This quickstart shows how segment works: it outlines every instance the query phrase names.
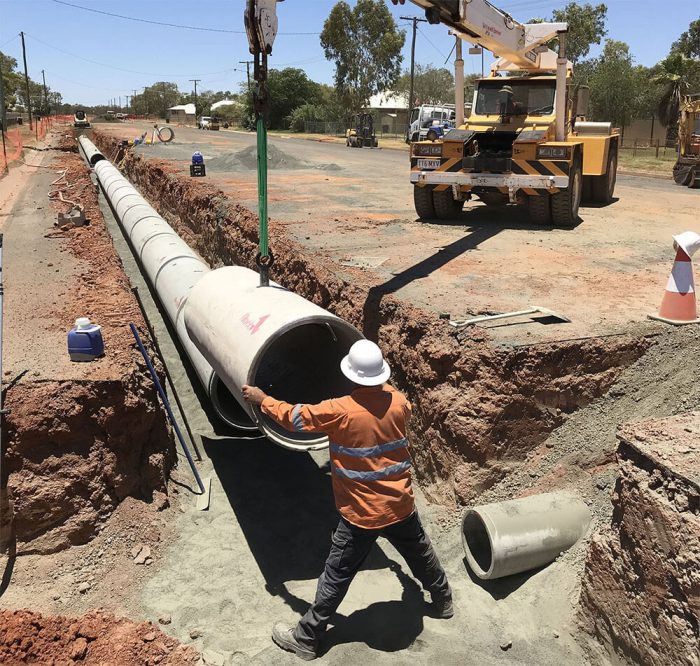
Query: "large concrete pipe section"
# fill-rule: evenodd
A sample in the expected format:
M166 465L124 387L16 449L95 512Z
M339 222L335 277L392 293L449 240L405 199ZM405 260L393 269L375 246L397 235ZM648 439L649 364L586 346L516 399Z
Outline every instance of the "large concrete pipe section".
M93 143L84 136L79 136L78 141L79 145L88 164L93 168L98 161L106 160L105 157Z
M280 427L256 407L252 407L242 399L241 388L244 384L256 385L274 397L292 403L313 403L347 394L353 387L340 371L340 362L353 343L363 337L359 331L346 322L316 305L272 282L269 287L260 287L258 273L243 267L224 267L209 272L192 288L184 310L185 325L190 337L232 394L258 424L259 428L274 442L286 448L297 450L312 450L328 447L328 439L325 435L288 431Z
M559 554L572 546L585 532L590 522L591 516L587 505L575 496L567 493L547 493L514 500L483 505L467 510L462 521L462 541L467 560L472 571L481 579L494 579L530 570L544 565L554 560Z
M207 264L193 251L107 159L96 160L93 168L103 190L153 289L156 293L178 337L180 343L211 401L212 406L223 421L233 426L254 431L256 427L249 415L231 395L189 337L184 324L183 309L191 290L210 270ZM87 156L99 153L90 140L80 138L81 146Z

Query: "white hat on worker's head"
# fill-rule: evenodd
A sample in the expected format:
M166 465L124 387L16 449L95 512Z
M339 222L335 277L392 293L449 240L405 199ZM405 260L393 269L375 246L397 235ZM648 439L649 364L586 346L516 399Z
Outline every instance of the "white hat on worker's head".
M499 93L501 93L505 92L510 94L514 94L513 88L512 87L508 85L504 85L499 91Z
M366 386L379 386L388 380L391 374L390 366L384 359L380 349L374 342L364 339L354 343L345 357L341 360L340 367L344 375L354 383Z
M687 231L674 236L674 248L676 249L681 248L691 259L693 255L700 247L700 234L692 231Z

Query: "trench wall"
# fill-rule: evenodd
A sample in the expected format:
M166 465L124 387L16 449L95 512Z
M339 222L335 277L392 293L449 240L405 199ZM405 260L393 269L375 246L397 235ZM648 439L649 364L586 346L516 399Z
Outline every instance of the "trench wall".
M26 329L35 321L36 357L21 360L28 368L7 388L3 406L8 410L2 430L3 458L0 501L0 539L19 554L53 552L92 539L118 504L130 495L150 502L153 491L166 491L166 477L175 460L174 442L157 394L128 327L130 321L136 324L152 357L154 353L144 321L105 226L89 170L75 151L75 141L64 135L51 144L63 152L50 163L57 171L65 170L65 178L52 186L83 206L89 224L79 227L54 228L55 214L70 207L53 196L52 210L45 205L38 208L30 230L12 224L6 229L8 242L16 242L31 233L31 245L42 250L40 255L49 266L60 266L63 253L79 259L81 272L79 280L38 285L29 292L21 290L17 270L7 273L6 291L13 299L4 322L7 349L17 349L9 343L26 337ZM101 324L105 343L105 356L96 362L66 366L65 333L78 312ZM11 382L20 361L8 358L5 380ZM33 294L49 288L55 293L55 299L35 298Z
M607 648L610 656L624 662L654 666L698 666L700 659L700 454L697 447L700 436L700 411L680 416L626 427L621 431L618 458L620 470L613 496L613 518L608 530L593 539L588 553L580 600L580 617L583 628Z
M366 273L351 283L337 276L327 259L319 259L286 236L284 225L271 219L270 230L276 261L271 273L274 280L353 324L382 346L394 371L393 382L408 395L414 407L411 440L416 472L429 496L438 501L465 503L508 474L572 412L604 393L624 368L638 359L650 345L646 339L631 336L543 345L514 349L493 347L483 331L474 330L458 341L436 317L381 291L379 287L364 288ZM166 161L145 159L131 152L123 159L123 171L175 230L214 267L236 264L254 268L258 233L257 216L213 187L172 172ZM105 155L122 157L117 139L96 131L93 138Z

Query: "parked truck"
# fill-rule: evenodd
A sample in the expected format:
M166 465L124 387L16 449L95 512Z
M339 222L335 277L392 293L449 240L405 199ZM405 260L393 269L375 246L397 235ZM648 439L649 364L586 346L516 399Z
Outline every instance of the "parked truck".
M609 122L592 123L585 120L587 89L572 85L572 67L565 54L567 23L536 23L523 25L485 0L411 0L424 9L429 23L447 25L457 37L489 50L498 57L488 76L476 82L470 118L465 121L458 117L457 126L437 141L419 141L412 144L410 179L414 186L415 209L420 218L454 218L461 212L464 202L475 196L489 206L510 203L527 207L531 218L537 223L568 227L576 226L582 195L604 205L612 202L616 179L619 133ZM463 89L463 70L456 69L456 95ZM554 38L559 40L558 54L545 46Z
M410 114L408 126L405 135L405 139L406 143L412 143L421 140L434 140L438 138L442 132L433 132L431 135L431 128L436 127L444 128L446 124L454 123L455 117L455 105L420 105L412 109Z

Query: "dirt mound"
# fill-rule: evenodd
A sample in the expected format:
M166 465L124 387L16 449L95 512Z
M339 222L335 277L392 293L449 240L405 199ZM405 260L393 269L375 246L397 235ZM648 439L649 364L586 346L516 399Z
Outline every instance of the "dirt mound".
M149 622L138 624L111 614L94 611L80 617L46 616L26 610L10 611L3 609L0 613L0 662L5 666L13 666L22 664L59 665L79 663L97 666L140 666L156 664L178 666L195 663L199 656L192 648L181 645Z

